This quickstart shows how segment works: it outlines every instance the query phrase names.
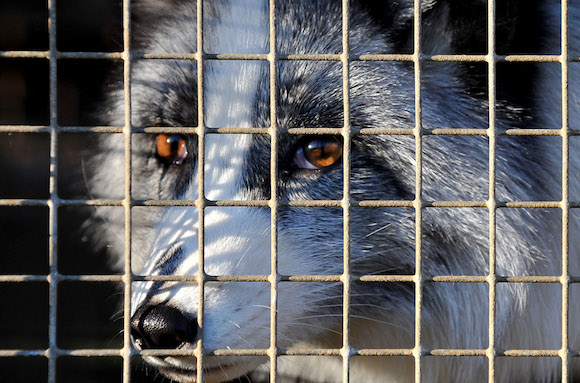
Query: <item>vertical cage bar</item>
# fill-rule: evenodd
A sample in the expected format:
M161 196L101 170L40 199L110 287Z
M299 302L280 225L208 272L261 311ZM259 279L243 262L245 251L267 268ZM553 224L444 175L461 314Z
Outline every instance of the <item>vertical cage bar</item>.
M569 95L569 76L568 69L569 63L568 40L568 0L561 0L561 69L562 93L562 125L561 129L562 141L562 199L561 203L562 213L562 274L561 278L562 290L562 341L560 353L561 363L562 382L569 382L570 355L569 342L569 294L570 284L569 261L569 212L570 207L569 196Z
M124 290L124 304L123 337L124 345L122 353L123 355L123 383L130 383L131 377L131 356L133 351L132 347L130 326L131 314L131 298L132 284L131 255L132 233L132 216L131 212L132 208L132 164L131 151L132 147L131 74L131 23L130 10L131 4L130 0L123 0L123 45L124 49L122 55L123 59L124 113L124 125L123 129L124 139L125 185L123 204L124 210L124 239L125 243L124 254L124 272L123 276Z
M488 192L489 230L489 270L488 281L489 289L488 348L487 352L488 362L488 380L490 383L495 382L495 360L496 356L495 341L496 292L497 277L496 272L496 206L495 185L496 163L496 63L495 40L495 0L488 0L488 55L487 59L488 67L488 93L489 115L488 140L489 150L489 188Z
M205 281L206 277L205 270L204 242L205 232L205 207L206 203L205 194L205 179L204 175L205 163L205 137L204 102L204 56L203 33L203 0L196 0L196 9L197 69L198 103L197 107L198 113L198 125L197 129L198 143L198 198L196 202L198 213L198 262L199 266L197 278L198 294L198 313L197 317L198 329L198 342L195 350L197 369L196 373L198 382L203 382L204 377L203 366L203 356L204 350L203 343L204 321L204 301Z
M341 352L343 360L343 382L348 383L350 375L350 359L352 355L352 350L350 344L350 301L351 297L350 246L350 209L351 205L350 196L351 146L350 101L350 46L349 42L350 4L349 0L342 0L342 41L343 49L341 54L343 89L343 105L344 123L342 132L343 140L343 150L344 154L343 158L343 198L341 202L341 206L343 210L343 273L341 277L343 285L343 346Z
M271 215L271 273L269 277L270 287L270 346L268 352L270 360L270 382L275 383L277 374L277 355L278 351L277 342L278 284L280 277L278 270L278 248L277 233L278 211L278 162L277 105L277 62L276 13L275 0L269 0L269 17L270 51L268 57L270 73L270 137L271 141L270 170L271 194L269 203Z
M57 96L57 53L56 30L56 0L48 0L47 4L48 8L49 56L49 87L50 138L49 159L50 163L49 168L49 186L50 200L48 201L49 217L49 239L48 250L50 274L49 279L49 335L48 366L48 383L56 383L56 359L58 355L57 340L57 313L58 287L59 277L57 265L57 231L58 219L57 170L58 121Z
M422 313L423 282L422 279L422 133L422 107L421 84L421 44L422 40L421 11L421 0L414 0L414 52L413 56L414 68L415 114L415 126L414 130L415 144L416 175L414 207L415 211L415 243L416 253L414 283L415 285L415 344L413 353L415 362L415 382L420 383L422 380L422 355L423 353L421 341L422 325L421 327Z

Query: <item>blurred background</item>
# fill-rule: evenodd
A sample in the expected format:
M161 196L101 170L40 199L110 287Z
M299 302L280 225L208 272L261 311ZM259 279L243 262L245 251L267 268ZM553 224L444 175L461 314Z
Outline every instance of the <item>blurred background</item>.
M122 297L115 283L66 283L58 284L57 345L63 349L86 348L122 348L122 317L119 313ZM122 51L121 6L117 0L59 0L57 4L57 46L60 51ZM49 125L49 60L0 58L0 125ZM48 258L48 209L44 207L0 207L0 274L22 274L45 275L49 273ZM0 283L0 295L3 300L0 310L0 349L46 349L48 345L48 283ZM0 198L48 198L49 158L49 134L0 134ZM92 125L91 112L101 96L106 80L115 64L107 60L58 60L58 103L59 125ZM30 0L18 1L0 0L0 51L48 50L47 0ZM64 274L111 274L105 252L95 253L80 227L90 211L85 208L72 207L58 210L59 241L58 246L58 271ZM82 180L83 153L91 148L91 135L63 134L58 137L58 193L61 198L87 197ZM122 382L122 358L80 358L66 357L57 359L57 382ZM47 382L48 359L41 357L0 358L1 382ZM142 362L135 361L134 382L159 382L154 371L145 371Z
M58 287L57 346L64 349L109 349L122 347L122 285L114 283L61 282ZM100 52L122 51L121 0L57 0L57 47L59 51ZM48 254L48 209L44 207L0 207L0 275L49 275ZM0 125L49 125L49 64L47 59L0 58ZM23 283L0 283L0 349L45 350L48 346L49 287L47 282L27 282ZM47 199L49 172L49 135L36 133L0 133L0 199ZM60 125L86 126L96 124L93 116L105 89L114 83L113 72L123 64L110 60L62 59L58 61L58 121ZM63 274L113 274L105 251L95 251L81 227L92 210L82 207L67 207L58 210L58 271ZM49 50L47 0L0 0L0 51ZM58 141L58 195L62 198L88 198L83 175L83 164L94 145L94 134L59 134ZM118 357L62 357L57 359L57 382L122 382L122 359ZM0 382L47 382L48 363L45 357L0 357ZM142 361L134 359L131 381L144 383L168 381L146 367Z

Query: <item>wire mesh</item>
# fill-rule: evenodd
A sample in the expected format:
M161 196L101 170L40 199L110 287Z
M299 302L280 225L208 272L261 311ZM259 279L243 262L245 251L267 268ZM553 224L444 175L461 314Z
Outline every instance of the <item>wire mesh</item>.
M0 357L37 356L48 358L48 382L56 382L57 358L64 356L93 357L117 356L123 358L123 382L131 382L131 358L136 355L150 356L187 355L197 357L197 381L203 381L203 356L268 356L271 382L276 382L278 357L282 355L299 356L341 356L343 361L343 383L350 380L350 363L353 356L406 356L414 358L415 382L422 382L422 363L425 356L485 356L488 360L488 381L495 382L497 357L560 357L562 382L569 381L570 359L580 354L570 348L569 333L570 309L570 283L580 283L580 277L571 275L569 269L570 209L580 208L580 201L571 201L569 194L569 146L571 137L580 135L580 131L571 130L569 120L569 63L580 62L580 57L570 57L568 50L568 0L561 2L561 55L497 55L496 48L495 0L488 0L487 55L426 55L422 53L421 0L414 0L414 52L410 54L375 54L355 55L350 52L349 31L350 9L348 0L342 0L342 54L280 54L276 48L276 1L269 0L269 54L219 54L203 52L203 0L197 0L197 53L138 53L131 49L131 1L123 0L123 52L59 52L56 45L56 0L48 0L49 51L0 51L0 58L32 58L48 60L50 83L50 125L1 125L0 133L48 133L50 137L49 199L0 199L0 206L44 206L49 210L49 275L0 275L0 283L49 282L49 348L33 350L0 350ZM208 349L204 347L201 333L195 350L135 350L130 337L131 289L134 281L176 281L195 282L198 286L198 326L203 331L204 286L208 282L270 282L270 347L263 349ZM199 274L190 276L165 275L161 276L134 275L131 271L132 208L140 206L193 206L198 209ZM64 275L59 273L57 248L58 208L64 206L120 206L125 212L125 244L124 273L120 275ZM270 207L271 243L271 271L270 275L212 276L204 272L204 210L209 206ZM487 208L489 216L489 275L425 277L422 272L422 212L426 207ZM204 62L210 60L263 60L270 64L270 128L207 128L204 123ZM64 281L97 282L122 282L124 286L124 336L122 349L64 349L57 346L57 299L59 283ZM505 208L541 208L560 209L562 213L562 274L558 276L502 276L496 274L496 211ZM123 61L124 103L124 126L62 126L58 123L57 100L57 62L63 59L115 59ZM489 129L426 129L422 127L422 66L427 62L487 62L488 77ZM197 62L198 105L198 127L177 127L133 126L131 119L131 65L135 60L193 60ZM278 209L282 207L341 207L343 212L343 273L339 275L281 275L278 271ZM198 200L139 200L132 197L132 138L135 133L173 133L197 135L199 159ZM350 211L352 207L407 207L415 210L415 275L355 275L350 272ZM501 283L560 283L562 288L562 347L554 350L504 350L496 348L496 286ZM562 125L560 129L503 129L496 127L496 64L501 62L552 62L561 64L562 84ZM214 201L205 199L204 168L205 138L209 134L254 134L269 135L271 142L270 162L271 198L265 201ZM305 61L339 61L342 66L342 85L344 124L342 128L282 128L277 126L277 65L279 61ZM63 133L123 134L125 141L125 187L123 199L65 199L59 197L57 187L58 137ZM474 135L487 137L489 141L489 199L480 201L431 201L422 199L422 138L429 135L440 136ZM340 282L343 286L342 348L338 349L283 349L277 344L278 283L283 282ZM344 141L343 196L341 200L303 200L284 202L278 201L278 138L279 134L340 134ZM488 347L483 349L426 349L422 344L423 287L427 283L487 283L489 298ZM350 63L358 61L396 61L414 63L415 127L406 129L351 127L350 114ZM414 283L415 296L415 346L408 349L356 349L350 345L350 291L352 282ZM562 136L562 198L558 201L503 201L496 198L496 141L499 136ZM353 135L407 135L415 138L416 172L414 200L356 200L350 195L351 143Z

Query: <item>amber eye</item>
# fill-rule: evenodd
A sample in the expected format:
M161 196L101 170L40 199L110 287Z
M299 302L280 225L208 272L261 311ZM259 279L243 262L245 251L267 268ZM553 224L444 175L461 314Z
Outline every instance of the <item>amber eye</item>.
M298 148L295 155L294 161L297 166L304 169L318 169L330 166L337 162L342 156L343 145L338 137L330 136L326 137L318 137L312 140L306 141L301 145Z
M188 154L187 150L186 139L182 136L175 134L168 135L166 134L159 134L156 139L156 155L161 161L167 164L172 164L179 165L183 163Z

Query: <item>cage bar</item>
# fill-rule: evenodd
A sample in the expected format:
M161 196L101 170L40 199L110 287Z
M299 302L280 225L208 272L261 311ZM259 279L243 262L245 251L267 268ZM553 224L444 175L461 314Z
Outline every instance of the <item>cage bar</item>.
M348 383L350 379L350 362L352 354L352 349L350 345L350 319L351 281L350 266L351 262L350 245L350 211L351 205L350 201L351 147L350 98L350 44L349 40L350 26L350 4L349 0L342 0L342 52L341 56L342 70L342 80L343 114L344 123L342 132L343 142L343 199L341 203L343 214L343 273L342 277L343 289L342 340L342 345L341 354L343 363L342 374L342 382Z
M434 129L423 128L422 136L487 136L488 129L464 128ZM496 136L561 136L561 128L531 129L512 128L508 129L496 128ZM413 128L371 128L351 126L351 135L403 135L414 136ZM57 126L60 132L67 133L93 133L102 134L123 133L123 127L107 126ZM197 135L197 127L133 127L133 133ZM342 134L342 128L278 128L278 134L301 135L338 135ZM205 134L256 134L269 135L269 128L223 127L225 128L205 128ZM50 126L44 126L0 125L0 133L50 133ZM580 130L569 129L569 136L580 136Z
M204 175L205 163L205 132L204 81L204 37L203 30L204 26L203 21L203 0L196 0L196 11L197 77L198 103L197 107L198 115L198 125L197 129L198 141L198 197L196 205L198 210L198 259L199 269L197 277L198 297L198 306L197 321L199 334L195 353L197 365L196 378L198 382L203 382L204 373L203 368L204 348L203 343L205 279L207 276L205 272L204 240L205 236L205 179Z
M123 203L124 213L124 238L125 242L124 255L124 269L123 280L124 284L123 319L123 383L130 383L131 379L131 356L134 351L131 339L131 310L132 274L132 205L132 131L131 78L132 59L131 46L131 0L123 0L123 51L122 55L123 61L123 84L124 106L124 125L123 129L124 141L125 186Z
M414 50L412 54L351 54L349 43L349 0L342 0L342 54L280 54L276 46L276 0L269 0L270 51L266 54L225 54L205 53L203 42L203 0L196 0L197 49L196 53L149 53L133 52L131 46L131 0L123 0L123 52L58 52L56 42L56 0L47 0L48 14L49 49L45 51L0 51L0 58L39 58L49 60L50 120L48 125L1 125L0 133L50 134L49 199L0 199L0 206L44 206L49 210L49 275L0 275L0 283L49 282L49 348L30 350L0 350L0 357L28 356L48 358L48 383L56 383L56 361L59 356L92 357L123 357L123 383L131 382L131 357L136 355L151 356L194 356L197 361L197 380L203 381L203 356L268 356L270 365L270 383L276 383L278 356L341 356L343 363L343 382L349 382L351 356L405 356L414 358L415 382L422 382L422 362L424 356L449 356L488 357L488 382L496 382L496 357L559 357L561 361L561 380L568 383L571 358L580 356L579 352L570 349L569 333L570 315L570 283L580 283L580 276L572 276L569 271L570 209L580 208L580 201L570 201L569 164L570 137L580 136L580 130L571 130L569 120L569 63L580 62L580 57L568 55L569 0L561 0L561 55L497 55L496 50L495 0L487 0L487 55L426 55L422 53L421 0L414 0ZM120 275L60 275L57 268L57 246L58 208L63 206L118 206L124 208L125 224L124 274ZM271 271L269 275L209 276L204 271L204 214L206 206L234 206L269 207L271 215ZM190 206L198 209L198 253L199 273L192 276L150 275L133 275L131 268L132 210L134 206ZM135 350L130 340L131 292L134 281L196 282L198 289L198 322L200 336L195 350ZM489 215L489 273L485 275L438 276L429 278L422 275L422 214L425 207L487 208ZM206 128L204 121L204 60L253 60L268 61L270 70L270 128ZM102 282L122 282L124 286L123 349L60 349L57 344L57 293L59 281ZM562 274L555 276L503 276L496 273L496 212L504 208L539 208L562 209ZM270 282L270 346L265 349L205 349L203 345L204 303L205 283L210 281L227 282ZM123 126L60 126L58 122L57 99L57 65L59 59L102 59L123 61L123 73L125 113ZM462 62L487 63L488 79L489 129L423 129L421 71L424 62ZM279 275L277 233L278 209L282 207L341 207L343 211L343 273L339 275ZM156 200L140 200L132 198L131 157L133 133L177 133L198 136L198 198L192 201ZM133 126L131 103L131 65L136 59L195 60L197 64L198 127ZM352 207L409 207L415 210L415 273L411 275L353 275L350 271L350 211ZM496 346L496 288L498 283L559 283L562 287L562 342L560 350L499 350ZM277 126L277 64L281 61L334 61L342 64L344 126L340 128L281 128ZM58 133L124 134L125 186L124 199L62 199L58 197L57 185ZM422 346L421 329L424 284L432 283L487 283L489 287L489 346L483 349L427 349ZM263 201L213 201L205 199L204 160L206 134L254 134L269 135L271 141L270 172L271 199ZM343 200L278 202L278 138L284 134L337 134L344 138L343 176ZM343 289L342 347L338 349L281 349L277 343L278 284L282 282L342 282ZM562 79L562 126L549 129L505 129L496 127L496 87L498 62L560 63ZM429 201L422 198L422 138L429 136L487 136L489 141L489 182L488 199L484 201ZM350 291L352 282L414 283L415 299L415 345L408 349L356 349L350 346ZM562 136L562 199L558 201L501 201L496 198L496 144L499 136ZM408 62L414 64L415 127L407 129L352 127L350 119L350 66L351 62ZM411 200L357 200L350 197L351 142L354 135L406 135L414 137L416 161L415 198Z
M568 0L561 0L561 61L562 101L561 105L562 109L562 125L561 129L562 141L562 199L561 203L562 213L562 274L561 278L562 290L562 330L561 348L559 355L561 359L561 381L565 383L570 380L569 374L570 364L569 328L570 314L569 306L570 290L569 253L569 216L570 210L569 193L570 189L569 180L569 145L570 141L569 132L569 106L568 37Z
M496 350L496 356L513 357L521 358L528 357L561 357L561 349L508 349L504 350ZM422 356L432 356L445 357L449 356L480 357L488 355L488 349L424 349L422 351ZM313 349L301 348L293 348L285 349L281 348L277 350L278 356L342 356L342 349L333 349L317 348ZM88 357L108 357L123 356L123 350L115 349L74 349L70 350L58 350L58 356ZM269 356L270 350L253 348L251 349L204 349L204 355L219 356ZM351 356L401 356L414 357L414 348L410 349L351 349ZM151 356L195 356L196 350L189 350L160 349L156 350L149 350L135 351L132 355ZM0 350L0 358L7 357L7 358L23 356L30 357L41 356L48 357L49 349L40 349L38 350ZM576 351L570 351L569 357L579 357L580 353Z
M496 201L496 208L538 208L561 209L561 201ZM351 206L368 208L385 207L414 207L413 201L403 200L361 200L351 199ZM183 206L199 206L200 202L196 200L132 200L132 206L178 207ZM487 201L431 201L427 200L422 202L423 207L481 208L489 206ZM263 200L222 200L216 201L206 200L202 206L255 207L268 207L270 202ZM278 202L278 207L341 207L341 200L295 200L287 202ZM93 200L58 200L59 206L123 206L123 200L95 199ZM0 199L0 206L49 206L51 200L39 199ZM580 201L568 202L570 209L580 209Z
M487 62L488 55L466 54L437 54L431 55L423 54L420 59L425 62ZM511 54L509 55L496 55L496 62L550 62L559 63L562 55L548 54ZM61 52L55 51L55 58L80 59L123 59L123 52ZM414 62L414 54L365 54L359 55L351 54L350 61L361 61ZM277 53L277 60L282 61L341 61L341 54L289 54ZM197 53L154 53L132 52L133 59L185 60L197 60ZM268 54L233 54L229 53L217 54L207 53L203 55L205 60L256 60L269 61ZM50 58L50 51L0 51L0 58ZM568 62L580 62L580 56L569 57Z
M423 277L423 283L487 283L489 277L482 275L440 275L442 276ZM416 278L412 275L350 275L351 282L413 283ZM496 283L539 283L550 284L562 282L562 276L506 276L496 275ZM284 275L278 274L279 282L342 282L343 275ZM198 275L133 275L133 281L170 282L190 282L199 283ZM269 275L229 275L217 276L205 275L204 280L208 282L269 282ZM90 282L123 282L123 275L59 275L59 281ZM40 275L23 275L0 275L0 283L50 282L50 276ZM570 276L568 284L580 283L580 277Z
M270 284L270 346L268 350L268 356L270 360L270 382L275 383L277 379L278 353L277 337L278 321L277 317L278 313L278 283L280 279L278 272L278 230L277 226L278 218L278 141L277 114L277 47L276 24L276 0L269 0L269 50L268 59L269 63L270 83L270 130L269 128L271 150L270 157L270 199L269 203L270 211L270 251L271 255L270 274L268 281Z
M488 347L487 354L489 366L488 371L488 382L495 383L495 361L497 351L495 345L496 289L497 280L496 269L496 209L497 209L495 189L496 175L496 65L495 40L496 36L495 15L495 0L488 0L487 19L488 17L488 60L488 93L489 115L488 143L489 147L489 189L488 193L489 225L489 274L488 278L489 292Z
M56 359L59 352L56 340L57 338L57 292L59 277L57 266L58 254L57 255L58 214L57 172L58 119L57 102L57 59L55 54L57 50L56 41L56 0L47 0L49 18L48 22L49 34L49 75L50 79L49 92L50 134L50 150L49 187L50 199L47 203L49 210L49 265L50 269L49 282L49 348L47 353L48 359L48 383L56 383Z
M538 208L561 209L561 201L496 201L496 208ZM413 201L405 200L361 200L351 199L351 206L368 208L385 207L414 207ZM178 207L183 206L201 206L200 202L196 200L132 200L132 206ZM423 207L482 208L488 206L488 201L434 201L426 200L421 203ZM216 201L206 200L202 206L255 207L269 207L269 202L265 200L222 200ZM341 200L295 200L286 202L278 202L278 207L341 207ZM95 199L93 200L58 200L59 206L123 206L123 200ZM49 206L51 200L39 199L0 199L0 206ZM580 209L580 201L569 202L570 209Z
M422 188L422 108L421 81L422 49L421 0L414 0L414 23L413 27L414 39L414 53L413 57L414 69L415 113L415 126L414 130L415 144L415 159L416 163L415 172L415 199L413 204L415 212L415 273L414 277L415 291L415 346L413 352L415 366L414 373L415 373L414 382L419 383L422 381L422 360L423 352L421 340L422 326L423 284L422 277L422 217L423 213Z

